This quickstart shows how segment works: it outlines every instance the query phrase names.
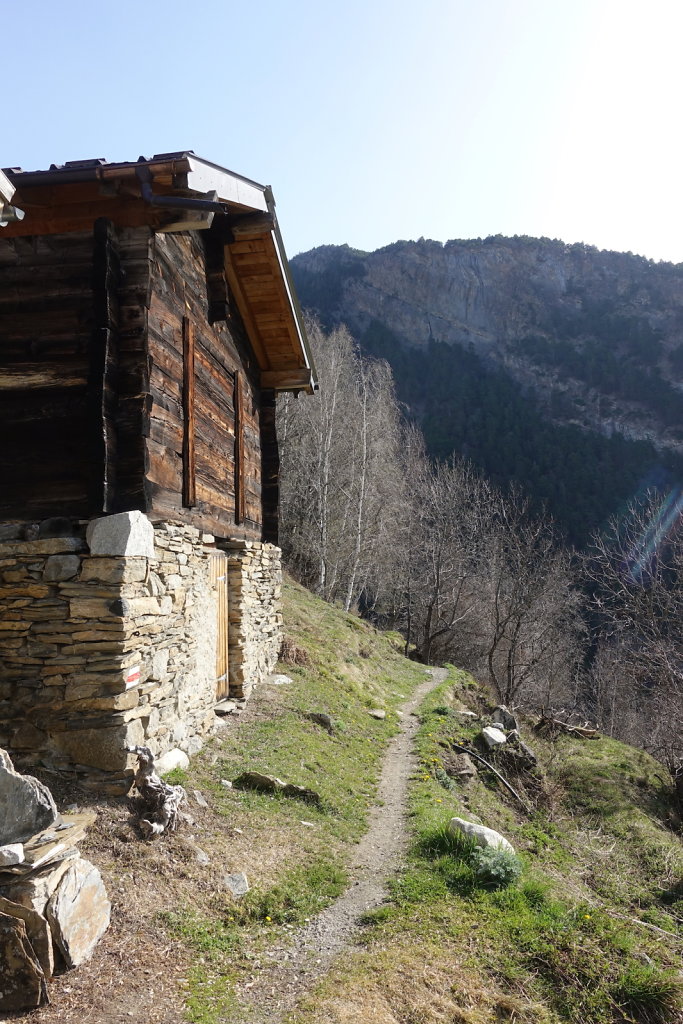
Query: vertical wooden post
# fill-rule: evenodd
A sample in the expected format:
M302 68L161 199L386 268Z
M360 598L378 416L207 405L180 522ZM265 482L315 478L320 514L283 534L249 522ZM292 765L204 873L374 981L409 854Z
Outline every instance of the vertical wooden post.
M194 507L196 503L195 433L195 336L194 325L190 318L185 315L182 326L183 356L183 409L184 419L183 442L183 507Z
M235 499L235 522L238 526L245 518L246 509L244 479L244 412L243 405L244 399L241 372L236 370L234 378L234 391L233 395L234 409L235 449L234 455L235 477L234 481Z
M89 355L88 392L89 421L88 442L91 453L89 479L89 504L92 513L111 512L115 505L117 447L116 440L116 412L118 397L117 373L118 367L118 289L120 277L120 265L116 235L112 222L105 218L95 220L93 236L93 276L92 280L94 323Z
M229 685L228 638L229 625L228 606L228 558L226 553L222 551L214 551L209 554L210 581L215 590L216 597L217 617L216 676L216 699L221 700L228 696Z
M262 541L277 545L279 538L279 525L278 521L279 505L279 456L276 426L276 392L272 389L265 389L261 391L260 410L261 470L262 518Z

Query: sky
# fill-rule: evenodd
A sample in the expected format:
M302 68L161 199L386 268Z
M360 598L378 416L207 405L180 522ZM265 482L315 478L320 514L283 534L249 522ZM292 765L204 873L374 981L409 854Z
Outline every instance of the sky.
M260 4L219 0L102 3L97 0L24 0L5 9L1 68L4 103L0 165L37 169L67 160L103 157L115 161L186 149L273 188L288 255L324 244L342 244L369 251L402 238L476 238L494 234L544 236L683 263L683 135L681 131L683 7L679 0L379 0L263 0Z

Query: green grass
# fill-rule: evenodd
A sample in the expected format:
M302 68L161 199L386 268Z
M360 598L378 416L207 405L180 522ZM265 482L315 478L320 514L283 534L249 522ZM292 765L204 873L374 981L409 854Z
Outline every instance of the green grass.
M263 703L258 717L238 720L223 738L212 743L194 759L189 769L172 777L190 790L202 790L219 819L211 834L197 838L214 863L224 863L226 871L246 870L252 890L238 901L222 889L163 915L165 925L190 950L193 962L187 981L187 1013L194 1024L215 1024L236 1012L232 993L235 982L249 970L252 956L334 900L346 886L346 865L355 841L366 831L368 811L374 800L383 754L400 721L395 712L424 678L424 668L402 657L398 637L381 634L357 618L325 604L289 581L284 587L285 633L308 653L308 666L279 666L294 682L271 692L270 704ZM317 791L320 806L275 794L227 788L221 783L253 769ZM325 712L336 725L332 735L308 718L310 712ZM384 720L373 719L367 711L379 706L388 712ZM245 843L241 863L233 849L241 841Z
M465 708L485 714L487 695L472 678L451 666L448 680L429 694L419 712L418 763L410 783L409 808L412 842L407 862L390 886L389 899L363 916L362 951L347 954L293 1015L289 1024L334 1024L367 1019L376 1024L489 1024L506 1019L522 1024L668 1024L682 1020L681 980L677 972L683 947L683 862L681 840L666 827L669 797L660 766L645 754L610 740L582 741L564 735L552 743L524 728L524 737L538 755L539 767L525 775L503 756L485 754L522 794L531 810L526 814L483 766L466 785L458 774L452 743L474 748L482 723L457 714ZM190 952L192 963L187 976L187 1014L195 1024L213 1024L241 1017L232 986L253 969L254 959L343 892L350 851L366 827L384 749L398 726L396 710L424 677L424 668L401 657L399 638L379 634L356 618L323 604L300 588L288 583L285 589L285 630L308 654L310 663L305 667L282 666L294 683L273 693L271 711L237 723L225 737L208 748L177 781L205 792L218 816L215 831L197 840L227 870L247 869L252 889L239 901L224 891L209 892L165 915L166 925ZM496 889L479 876L472 844L446 827L455 816L478 819L505 835L516 848L524 871L517 881ZM272 774L320 793L320 807L271 794L225 788L221 783L251 769ZM311 712L329 713L337 726L332 736L306 716ZM375 706L387 710L387 719L378 722L366 713ZM663 936L651 925L682 938Z
M368 952L350 958L326 979L292 1019L296 1024L361 1019L374 1013L379 1024L479 1024L508 1019L536 1024L672 1024L683 1019L683 982L677 971L683 949L683 935L675 911L681 892L677 885L683 871L680 840L664 826L668 802L657 764L644 754L609 740L546 742L524 731L540 760L529 792L536 809L526 816L485 769L467 787L457 780L447 790L442 782L451 741L469 746L480 727L451 712L461 700L478 711L483 696L455 669L447 683L430 694L421 708L417 748L421 762L411 783L410 802L413 842L407 865L393 884L388 902L365 917L364 941ZM472 844L447 830L448 820L453 816L477 817L509 838L521 856L524 872L516 883L492 890L477 874ZM681 936L681 943L622 919L647 921ZM409 991L401 980L409 973L414 981Z

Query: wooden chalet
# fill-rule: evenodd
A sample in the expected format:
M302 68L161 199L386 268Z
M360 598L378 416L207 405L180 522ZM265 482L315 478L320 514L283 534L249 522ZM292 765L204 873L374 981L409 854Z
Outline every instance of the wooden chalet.
M128 778L127 744L145 741L159 754L177 745L190 751L212 727L214 703L232 694L240 698L273 667L279 645L278 458L274 403L278 391L314 392L315 373L279 230L271 190L187 151L130 162L74 161L42 171L4 170L18 216L3 219L0 234L0 743L18 754Z

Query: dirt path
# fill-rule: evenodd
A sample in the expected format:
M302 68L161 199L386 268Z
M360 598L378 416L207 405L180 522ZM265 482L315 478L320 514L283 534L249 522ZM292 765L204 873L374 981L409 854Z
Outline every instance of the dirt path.
M350 867L351 884L340 898L294 935L291 944L269 950L264 956L265 966L237 990L250 1022L277 1024L311 985L328 971L333 960L343 951L353 947L359 928L359 916L382 903L386 895L388 880L400 866L408 841L406 818L408 780L417 762L412 750L418 723L414 713L428 692L446 678L446 669L430 669L430 675L404 706L400 732L392 741L384 760L375 806L370 811L370 828L358 845Z

